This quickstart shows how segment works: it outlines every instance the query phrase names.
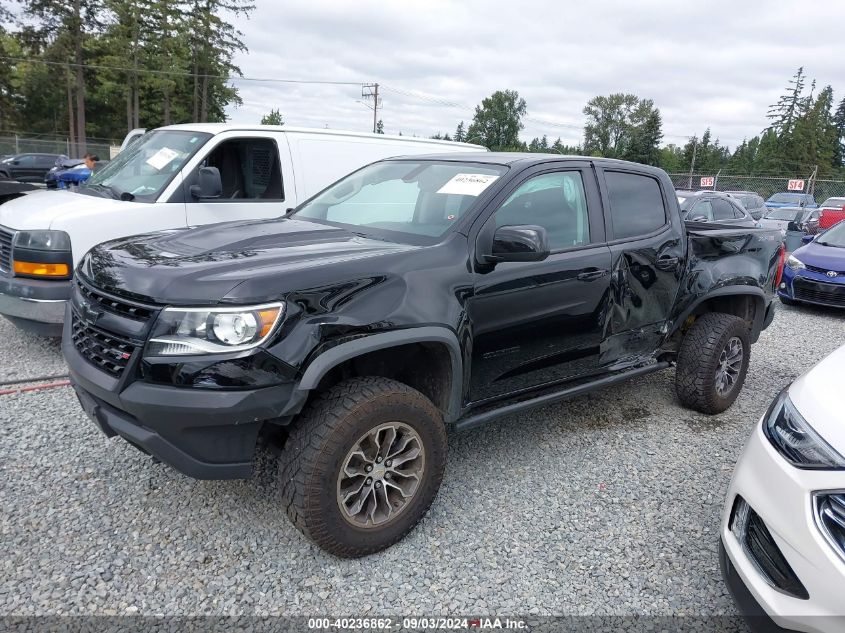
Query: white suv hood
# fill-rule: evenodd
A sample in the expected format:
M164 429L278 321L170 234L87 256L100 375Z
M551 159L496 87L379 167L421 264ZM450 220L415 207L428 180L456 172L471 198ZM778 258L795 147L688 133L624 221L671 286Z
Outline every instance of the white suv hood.
M129 207L136 208L138 203L111 199L60 190L58 191L41 191L19 197L0 205L0 225L12 229L20 230L57 229L61 230L81 219L98 216L104 212L125 210Z
M845 345L835 351L797 379L789 388L789 395L796 408L811 426L834 448L845 457Z

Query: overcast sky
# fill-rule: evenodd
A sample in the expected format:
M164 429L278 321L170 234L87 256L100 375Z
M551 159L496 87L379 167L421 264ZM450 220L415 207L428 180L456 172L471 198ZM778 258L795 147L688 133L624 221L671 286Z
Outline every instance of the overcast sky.
M527 101L528 115L522 135L525 140L544 134L572 143L581 142L584 104L594 95L625 91L653 100L663 114L664 143L683 144L688 136L702 133L706 127L731 147L765 128L767 107L781 95L790 77L800 65L819 87L831 83L837 103L845 94L845 65L842 60L845 37L845 2L713 0L706 3L650 0L576 2L560 0L497 1L397 0L307 0L303 2L256 1L257 7L248 19L236 19L249 51L235 58L245 77L381 83L385 132L428 136L438 131L452 133L460 119L469 122L480 99L499 89L516 89ZM280 108L288 125L368 131L372 129L372 112L361 102L361 85L286 84L237 80L244 105L228 110L231 121L256 123L272 108Z

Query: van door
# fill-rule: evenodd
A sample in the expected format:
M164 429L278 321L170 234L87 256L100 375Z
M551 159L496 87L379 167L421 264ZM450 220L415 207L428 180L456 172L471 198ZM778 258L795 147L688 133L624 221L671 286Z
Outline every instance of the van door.
M283 215L287 207L295 206L295 199L288 195L287 183L291 181L289 154L284 135L253 134L233 131L214 138L209 144L204 158L195 165L184 179L183 190L188 225L192 226L239 220L275 218ZM199 168L207 166L216 167L220 173L222 185L222 194L219 198L199 200L191 195L190 189L197 181Z

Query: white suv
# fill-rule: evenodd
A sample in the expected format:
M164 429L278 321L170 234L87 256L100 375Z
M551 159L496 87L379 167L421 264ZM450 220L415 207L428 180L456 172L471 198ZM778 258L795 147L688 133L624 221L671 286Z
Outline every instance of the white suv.
M769 631L789 630L826 633L845 632L845 456L845 345L803 375L780 394L755 428L735 469L725 507L721 529L720 556L723 574L734 598L755 629Z

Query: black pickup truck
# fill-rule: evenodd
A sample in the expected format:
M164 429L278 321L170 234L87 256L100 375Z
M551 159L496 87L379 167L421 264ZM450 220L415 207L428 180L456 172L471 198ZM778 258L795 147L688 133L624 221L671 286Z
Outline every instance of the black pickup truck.
M107 436L118 436L191 477L219 479L249 477L258 444L281 447L281 476L287 513L301 532L339 556L357 556L381 550L402 538L428 510L442 481L447 449L446 428L466 429L523 409L543 405L676 365L676 391L682 404L710 415L727 409L742 389L752 344L773 319L773 298L785 259L778 231L683 224L672 183L660 169L613 160L528 154L489 153L385 160L356 171L277 220L224 223L113 241L92 249L79 264L61 345L82 407ZM206 168L209 191L214 196L214 168Z

